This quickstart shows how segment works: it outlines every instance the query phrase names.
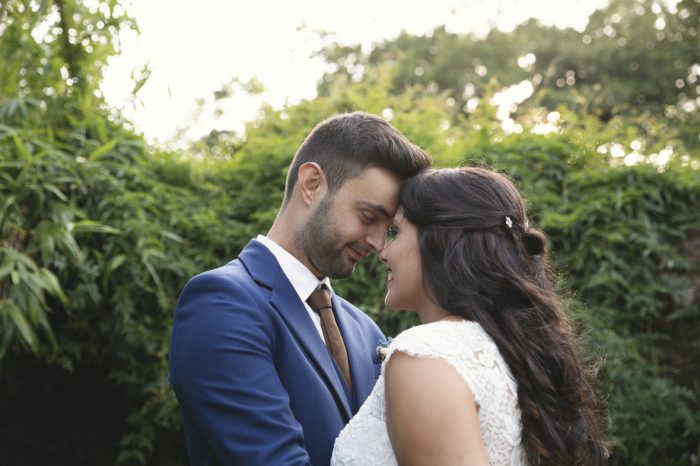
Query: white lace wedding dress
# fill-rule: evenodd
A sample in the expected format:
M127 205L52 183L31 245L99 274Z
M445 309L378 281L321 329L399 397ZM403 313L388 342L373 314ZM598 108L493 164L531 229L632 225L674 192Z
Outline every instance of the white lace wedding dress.
M385 367L394 352L399 351L415 357L440 359L451 365L468 385L479 408L478 414L481 432L487 456L491 465L528 465L521 442L521 419L517 401L517 386L495 344L478 323L467 321L439 321L414 327L401 333L390 344L377 384L357 414L341 432L336 440L331 462L331 466L382 466L397 465L387 432L385 420Z

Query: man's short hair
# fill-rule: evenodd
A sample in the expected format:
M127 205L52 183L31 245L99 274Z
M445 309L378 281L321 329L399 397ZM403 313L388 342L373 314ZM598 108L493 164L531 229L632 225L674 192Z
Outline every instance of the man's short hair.
M431 162L427 154L419 147L411 142L395 128L380 117L362 112L353 112L334 116L321 122L311 131L297 151L288 172L285 190L284 205L288 202L296 185L299 167L306 162L317 162L327 178L329 194L337 192L346 180L360 175L365 169L374 167L387 169L402 180L407 180L430 166Z

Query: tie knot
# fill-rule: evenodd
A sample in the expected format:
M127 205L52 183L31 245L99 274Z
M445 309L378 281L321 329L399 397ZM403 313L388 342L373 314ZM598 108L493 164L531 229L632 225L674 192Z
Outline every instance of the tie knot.
M330 292L325 285L321 285L320 287L316 288L307 300L307 302L313 310L318 312L319 310L332 307L331 302L331 296Z

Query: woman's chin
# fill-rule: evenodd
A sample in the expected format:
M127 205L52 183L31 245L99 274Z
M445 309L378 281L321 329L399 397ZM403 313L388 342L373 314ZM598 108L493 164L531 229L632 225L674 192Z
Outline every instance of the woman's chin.
M396 304L397 304L391 295L391 291L387 291L387 292L384 303L386 308L393 311L399 309Z
M388 292L384 302L387 309L396 312L401 311L405 311L414 312L411 306L406 306L406 303L402 303L395 300L390 296Z
M389 296L387 295L384 300L385 308L390 309L388 310L393 310L390 303Z

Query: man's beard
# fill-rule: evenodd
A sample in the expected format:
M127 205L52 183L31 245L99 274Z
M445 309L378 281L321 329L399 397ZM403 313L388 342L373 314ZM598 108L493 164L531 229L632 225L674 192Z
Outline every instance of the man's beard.
M345 246L337 224L337 220L332 211L333 203L333 195L326 195L301 231L297 233L296 241L297 247L308 259L311 265L323 275L333 279L350 277L356 265L345 256L344 250Z

